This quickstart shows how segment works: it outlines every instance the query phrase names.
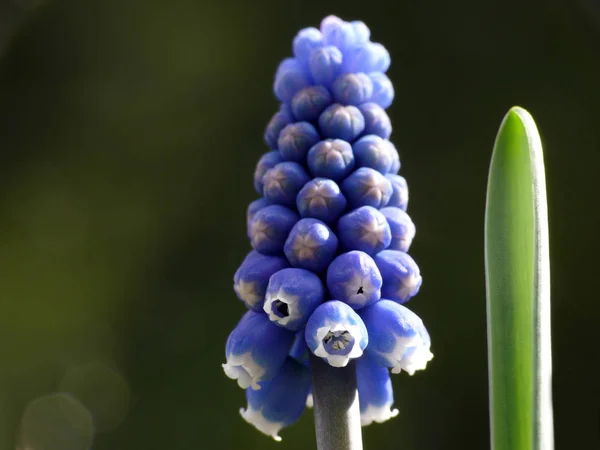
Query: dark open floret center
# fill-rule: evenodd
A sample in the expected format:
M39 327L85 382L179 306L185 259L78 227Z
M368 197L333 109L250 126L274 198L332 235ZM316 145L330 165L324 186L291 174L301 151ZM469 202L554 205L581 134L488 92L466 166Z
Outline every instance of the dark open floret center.
M357 294L364 294L363 286L360 286L358 290L357 289Z
M341 331L329 331L323 339L323 343L325 348L329 354L333 354L344 355L348 353L352 350L354 342L354 338L346 329Z
M283 302L280 300L274 300L271 308L273 313L279 317L284 318L289 316L289 308L287 303Z

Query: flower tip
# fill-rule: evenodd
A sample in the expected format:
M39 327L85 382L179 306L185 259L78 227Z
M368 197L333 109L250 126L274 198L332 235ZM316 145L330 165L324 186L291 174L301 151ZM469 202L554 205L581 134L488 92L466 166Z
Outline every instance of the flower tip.
M283 427L281 424L268 421L262 414L261 410L255 410L250 407L248 409L240 408L240 414L244 420L266 435L271 436L275 441L279 442L283 439L277 434Z
M399 414L399 410L395 408L391 409L389 405L377 406L373 405L369 405L367 409L361 413L361 426L368 426L374 422L379 423L383 423L395 417Z

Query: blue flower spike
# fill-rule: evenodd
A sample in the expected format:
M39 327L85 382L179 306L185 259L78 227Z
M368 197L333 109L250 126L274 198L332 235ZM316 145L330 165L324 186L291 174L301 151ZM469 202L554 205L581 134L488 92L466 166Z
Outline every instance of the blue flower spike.
M311 352L324 360L333 367L345 367L350 360L361 357L368 344L369 337L363 321L353 309L345 303L336 300L332 300L324 303L317 308L310 317L306 326L305 335L306 342Z
M298 221L293 227L285 244L284 249L285 255L292 266L310 270L318 273L324 271L333 259L336 253L338 245L338 239L330 228L324 223L316 219L305 218Z
M408 251L416 233L416 228L409 216L405 211L397 207L385 207L379 211L385 216L390 227L392 237L389 249L394 250L398 250L404 252Z
M234 292L248 309L227 340L224 372L246 390L247 408L241 410L242 417L260 431L280 441L279 431L297 420L305 408L313 405L310 371L314 370L315 392L330 393L331 378L323 372L326 367L316 357L339 369L355 359L362 426L396 417L390 372L423 370L431 357L429 336L419 317L401 305L418 293L422 282L419 268L408 252L417 230L407 213L408 191L406 180L398 174L401 167L399 151L390 140L392 125L386 110L394 101L394 88L386 73L390 65L390 54L382 44L372 41L370 29L361 21L348 22L330 15L317 27L302 28L293 39L291 56L282 60L276 69L272 89L281 104L263 132L268 151L260 157L254 172L254 187L261 197L248 205L246 212L247 232L252 248L234 275ZM322 412L326 397L317 396L315 405L322 429L332 429Z
M388 247L391 242L391 231L388 223L384 215L376 209L370 206L363 206L348 213L340 218L338 222L338 236L343 249L348 250L360 250L370 255L374 255Z
M250 228L250 236L251 244L255 250L261 253L269 255L275 255L283 253L283 247L289 233L292 228L299 219L298 215L290 209L280 205L270 205L260 209L254 216Z
M302 188L297 197L297 207L302 217L306 217L318 219L329 224L335 222L342 214L346 207L347 202L338 185L332 180L325 178L314 178Z
M369 355L368 349L365 354L356 363L357 381L362 426L367 426L374 422L382 423L398 415L398 410L393 407L394 400L393 393L393 389L389 369L378 364L373 357Z
M396 207L406 211L408 205L409 197L409 193L407 183L404 177L399 175L391 174L387 174L385 178L388 178L392 184L393 191L387 206L392 207Z
M278 148L283 160L288 161L302 162L305 161L306 155L311 147L320 141L320 137L314 126L308 122L298 122L293 124L288 125L281 130L278 141Z
M288 355L294 339L294 333L272 323L265 314L252 311L248 311L228 337L226 345L226 363L222 365L225 373L228 377L237 381L239 386L244 389L250 387L255 390L260 389L262 382L271 380L278 372Z
M327 286L331 295L335 298L346 303L355 309L359 309L379 300L381 296L382 277L373 259L368 255L361 251L351 251L340 255L329 265L327 272Z
M395 250L384 250L375 255L374 260L380 271L383 279L382 293L382 297L396 301L400 303L404 303L417 294L422 283L422 279L419 268L414 260L407 253Z
M311 381L310 372L306 367L291 358L287 358L276 377L264 384L260 390L246 389L247 408L240 409L240 413L245 420L263 433L280 442L279 430L296 422L306 408L306 403L310 390Z
M271 276L266 292L263 310L271 321L279 326L295 331L305 325L312 312L322 303L324 296L324 289L320 278L308 270L293 268L287 268L279 271Z
M369 332L370 341L367 353L378 365L391 368L392 373L396 374L404 370L411 376L418 370L424 370L427 364L433 357L430 348L430 337L421 319L414 313L402 305L390 300L383 299L359 312Z
M288 261L282 257L264 255L256 251L251 251L246 257L237 271L234 276L234 290L239 299L244 302L247 307L255 311L262 311L266 292L270 277L275 273L285 268L290 267Z
M393 188L390 180L378 171L368 167L361 167L355 171L341 183L341 189L352 208L358 208L362 206L371 206L378 209L387 205L393 193Z
M337 181L344 179L351 172L354 167L355 163L351 145L346 141L339 139L328 139L315 144L309 151L307 157L308 166L313 176L327 178Z

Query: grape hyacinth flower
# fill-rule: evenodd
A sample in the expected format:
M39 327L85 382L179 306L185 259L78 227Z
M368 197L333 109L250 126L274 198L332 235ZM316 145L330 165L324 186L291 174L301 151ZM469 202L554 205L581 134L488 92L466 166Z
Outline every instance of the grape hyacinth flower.
M224 372L246 390L247 408L240 411L244 419L262 432L278 440L280 428L293 424L314 400L318 450L334 450L327 442L347 442L347 429L394 418L392 385L389 371L413 373L424 368L431 357L429 334L420 319L402 304L418 293L422 280L418 266L408 252L416 230L407 210L408 192L406 180L398 174L401 165L398 150L391 141L392 123L386 111L394 99L394 88L386 73L390 65L390 54L380 43L372 42L369 28L360 21L346 22L332 15L323 20L319 28L303 28L293 40L291 55L277 66L272 90L281 103L263 133L266 148L255 167L253 185L261 197L251 202L246 211L247 232L252 248L234 275L234 291L248 310L227 339ZM335 407L340 404L351 405L346 410Z

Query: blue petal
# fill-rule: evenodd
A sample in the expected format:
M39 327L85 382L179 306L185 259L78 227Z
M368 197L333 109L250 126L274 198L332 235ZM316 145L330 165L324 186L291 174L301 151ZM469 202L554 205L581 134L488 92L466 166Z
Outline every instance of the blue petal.
M286 103L290 103L298 91L311 85L311 81L309 76L296 59L287 59L280 65L276 73L274 85L274 92L279 100Z
M345 105L353 105L357 106L370 100L373 93L373 83L369 76L364 73L347 73L340 76L333 83L332 88L334 100L338 103Z
M325 270L335 255L338 244L337 238L330 228L320 220L310 218L306 218L298 221L292 229L286 242L284 248L285 255L292 266L301 268L317 272L321 272Z
M301 216L304 217L316 218L326 223L333 223L341 216L346 207L347 202L339 187L333 180L325 178L315 178L304 186L298 194L296 204Z
M376 135L366 135L357 140L352 147L356 162L356 167L369 167L385 175L391 168L393 160L393 155L391 149L391 143Z
M400 303L404 303L417 294L422 283L422 278L418 267L414 260L406 253L395 250L384 250L375 255L374 259L381 273L383 280L382 293L382 297L396 301Z
M295 162L281 162L266 172L262 179L263 185L263 194L270 202L291 207L295 206L297 195L301 188L311 179L301 165Z
M273 151L263 154L259 160L256 166L254 174L254 186L257 192L259 192L262 196L263 192L263 178L266 172L277 164L283 161L281 155L278 151Z
M265 130L264 139L267 144L271 149L276 150L279 134L285 126L293 121L292 112L288 106L284 104L282 104L279 111L273 115Z
M333 104L326 109L320 116L318 122L322 136L326 138L337 139L341 139L348 142L352 141L362 133L365 127L364 119L360 111L357 107L350 105L346 106L339 104Z
M248 407L240 410L242 417L249 423L253 425L261 432L272 437L277 441L281 440L278 434L281 428L291 425L299 419L305 408L307 397L310 391L311 378L309 369L288 357L277 375L272 381L265 383L261 389L257 391L250 389L246 391Z
M362 104L358 107L364 117L365 123L364 135L377 135L384 139L388 139L390 137L392 130L392 126L389 117L383 108L377 104L372 102Z
M323 86L319 85L320 86L313 86L302 89L293 98L291 107L294 115L298 120L305 121L316 121L321 113L332 104L333 98L327 89Z
M333 297L342 301L348 304L355 309L359 309L368 305L380 299L382 282L382 277L373 259L365 253L360 251L353 251L344 253L335 258L328 268L327 273L327 285L330 293Z
M318 49L324 46L324 40L323 36L319 30L313 27L309 27L299 31L293 41L293 50L295 58L304 64L308 64L311 55L314 49Z
M252 311L248 311L228 337L226 345L226 354L227 362L222 365L227 376L238 381L238 385L243 388L260 389L262 383L271 380L277 373L286 359L294 339L294 333L273 324L264 313L259 313Z
M234 290L239 299L243 301L248 308L257 311L262 311L269 278L275 273L290 266L286 258L264 255L256 251L251 251L246 257L237 271L234 276Z
M299 219L298 215L290 209L280 205L270 205L256 212L251 225L250 234L250 238L253 248L261 253L271 255L282 254L284 244L291 229Z
M351 24L354 34L354 45L362 45L369 41L370 37L370 31L364 22L360 21L352 21Z
M308 270L293 268L288 268L279 271L271 276L267 289L265 301L263 310L269 315L269 320L294 332L304 326L310 315L318 305L322 303L324 296L324 289L321 281L318 276Z
M361 167L354 172L341 184L341 188L349 204L353 208L357 208L363 206L371 206L375 208L381 208L387 205L392 194L393 190L391 183L383 174L373 169L366 167ZM363 162L367 159L362 153L361 155Z
M386 177L392 182L393 192L387 206L396 207L406 211L409 198L408 191L408 187L406 181L403 176L392 174L387 174Z
M361 416L361 426L367 426L374 422L382 423L398 415L398 409L392 409L394 401L392 384L388 368L380 366L374 359L369 356L369 350L357 361L356 365L357 377L357 383Z
M421 319L406 307L388 299L383 299L362 310L359 313L367 328L370 338L367 354L379 365L392 368L392 373L399 373L402 369L412 375L415 371L424 369L433 356L430 350L430 340L429 335Z
M379 72L368 73L370 77L373 83L373 92L371 101L378 104L385 109L389 107L392 103L395 94L393 86L391 82L387 76L383 73Z
M290 351L289 356L297 361L307 367L309 366L309 350L304 337L304 329L302 329L296 333L292 347Z
M313 125L308 122L297 122L286 126L280 133L278 141L278 148L284 161L304 162L307 153L311 147L320 141L320 137Z
M338 237L342 246L346 250L361 250L369 255L373 255L388 247L391 241L391 232L385 216L378 210L370 206L363 206L341 217L338 223Z
M346 141L339 139L328 139L318 143L309 150L307 157L307 161L311 174L315 177L319 177L328 178L335 181L339 181L346 177L351 172L354 167L355 163L351 145Z
M330 86L337 77L341 73L343 61L343 56L341 51L337 47L331 46L327 46L313 51L310 58L310 73L317 84L326 86Z
M389 249L394 250L398 250L404 252L408 251L415 235L416 229L412 221L406 212L399 208L395 207L385 207L380 210L381 212L386 218L390 227L392 238Z
M340 301L331 300L319 306L310 317L305 329L305 340L312 353L321 358L334 367L345 367L351 359L359 358L368 344L369 336L362 320L350 306Z

